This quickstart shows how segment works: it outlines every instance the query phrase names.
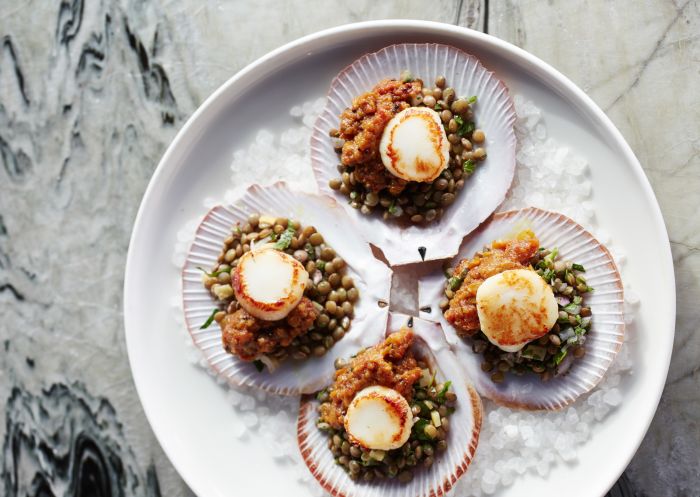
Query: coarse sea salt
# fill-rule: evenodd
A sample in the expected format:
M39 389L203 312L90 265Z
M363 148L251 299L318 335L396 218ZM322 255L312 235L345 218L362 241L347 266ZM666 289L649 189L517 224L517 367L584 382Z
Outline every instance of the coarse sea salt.
M501 488L514 485L528 473L544 479L557 464L576 463L578 449L590 439L593 426L607 417L623 400L620 383L631 372L632 364L628 345L624 345L601 384L591 393L561 411L533 413L509 409L484 400L485 414L476 455L467 473L459 480L449 495L474 496L492 495ZM590 229L608 247L620 266L625 260L625 252L610 246L610 235L597 227L590 197L592 189L586 160L549 136L541 111L534 103L516 95L514 99L517 116L515 130L518 140L516 173L511 189L498 211L533 206L561 212ZM234 201L250 183L269 184L281 179L303 191L316 191L309 158L309 145L312 126L325 101L319 99L292 107L289 113L297 121L297 125L277 135L261 129L248 148L235 152L231 167L231 187L219 199L207 198L202 205L207 208L217 203ZM293 464L297 469L297 480L305 485L311 495L325 495L301 460L296 441L296 419L299 399L228 388L228 398L240 422L231 424L234 435L243 439L255 437L263 441L272 458ZM179 271L201 218L187 222L178 233L172 261ZM172 303L177 309L176 325L182 332L189 347L189 357L193 363L215 376L193 344L184 326L179 290ZM626 321L631 324L639 298L626 286Z

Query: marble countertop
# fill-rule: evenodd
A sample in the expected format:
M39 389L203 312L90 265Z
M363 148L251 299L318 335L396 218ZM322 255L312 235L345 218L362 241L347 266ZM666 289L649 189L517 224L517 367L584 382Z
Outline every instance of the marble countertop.
M156 443L135 393L126 356L121 310L123 269L131 228L141 196L160 157L180 127L206 97L234 73L269 50L298 37L328 27L367 19L414 18L446 22L482 30L522 47L553 65L585 90L614 121L639 158L661 205L672 245L678 297L674 355L659 410L642 445L613 493L617 495L676 496L695 494L700 486L700 388L700 334L695 332L700 318L700 100L700 3L689 0L593 0L575 3L564 0L483 1L471 0L329 2L302 0L262 0L255 2L208 0L21 1L0 3L0 370L0 402L7 419L0 427L3 449L0 487L10 496L53 495L72 481L86 495L117 495L116 488L129 486L137 496L191 495ZM70 450L79 452L77 473L69 474L61 465ZM52 440L40 457L33 455L36 440ZM120 464L105 463L100 454L107 454Z

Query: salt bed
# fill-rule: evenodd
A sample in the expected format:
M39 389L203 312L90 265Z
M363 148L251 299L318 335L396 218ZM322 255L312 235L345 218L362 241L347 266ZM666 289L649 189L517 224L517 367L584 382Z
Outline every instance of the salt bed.
M593 392L562 411L530 413L497 406L484 400L485 415L476 456L466 475L460 479L450 495L459 496L491 495L500 488L516 484L521 475L531 472L545 479L555 465L576 463L578 449L589 440L593 428L624 400L619 385L632 370L629 347L624 345L603 381ZM589 178L587 161L549 137L541 112L531 101L514 96L517 119L515 127L518 142L516 174L510 192L498 211L533 206L562 212L586 227L609 247L624 275L624 254L611 245L610 237L597 226L590 200L592 186ZM315 185L310 165L309 144L312 126L324 103L322 99L291 108L290 114L299 123L277 136L264 130L258 132L254 142L246 149L235 152L231 166L231 185L236 185L221 197L204 199L204 207L208 208L220 203L233 201L250 182L266 184L282 179L299 189L314 191ZM296 465L299 480L304 482L313 496L324 494L303 463L296 444L295 427L298 399L274 396L261 392L247 392L229 388L224 379L218 378L242 422L230 425L244 441L253 437L265 441L271 457ZM179 232L173 258L174 265L180 270L201 216L184 225ZM215 377L186 332L179 293L172 298L178 327L189 345L191 360ZM637 302L636 296L626 287L626 319L631 323Z

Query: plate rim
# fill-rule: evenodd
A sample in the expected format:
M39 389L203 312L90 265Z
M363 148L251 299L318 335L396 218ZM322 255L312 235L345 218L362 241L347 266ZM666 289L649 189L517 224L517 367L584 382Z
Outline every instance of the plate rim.
M547 82L552 88L578 102L578 111L585 114L609 133L609 138L619 149L631 166L652 211L654 228L663 253L662 270L672 291L666 296L671 313L663 319L668 322L664 328L668 330L663 360L664 368L662 381L656 390L653 408L645 412L644 432L634 444L634 450L623 460L616 461L615 480L606 483L607 491L612 487L637 452L648 431L659 404L669 371L675 333L676 305L676 290L674 269L669 237L659 204L640 163L627 142L612 121L594 101L580 88L551 65L515 45L489 34L456 25L431 21L390 19L347 23L312 33L289 42L271 51L247 65L232 76L212 93L185 122L166 149L147 185L134 221L129 243L125 267L123 290L123 309L124 332L131 375L143 410L150 427L164 452L179 475L196 495L203 496L201 486L196 480L179 462L171 445L154 421L153 410L145 400L144 387L135 374L135 339L130 339L129 329L136 329L135 318L128 313L133 296L129 290L137 281L137 276L132 269L136 263L137 248L144 236L141 228L147 207L153 200L155 189L173 157L187 142L186 138L193 136L193 129L221 96L229 91L241 80L268 64L279 66L285 64L285 55L302 50L307 46L324 40L335 41L351 41L365 32L400 30L411 30L418 34L427 35L441 33L463 38L467 42L474 42L490 45L500 52L504 58L515 61L528 72L542 82Z

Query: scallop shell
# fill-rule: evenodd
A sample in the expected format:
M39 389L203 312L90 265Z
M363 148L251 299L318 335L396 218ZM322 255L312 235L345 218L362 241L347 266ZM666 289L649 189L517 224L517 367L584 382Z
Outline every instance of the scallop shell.
M315 125L311 140L311 156L313 168L320 191L340 199L343 206L353 219L364 224L370 241L381 249L391 266L449 257L455 254L464 235L472 231L491 214L504 199L514 176L516 140L513 129L516 116L511 98L505 85L473 56L451 46L435 44L401 44L390 46L362 57L343 70L332 82L325 107ZM426 226L402 226L397 223L386 222L379 216L364 215L352 208L341 194L330 189L327 182L337 176L338 155L334 150L328 131L339 126L339 115L360 94L370 90L382 79L396 78L406 69L427 83L434 81L438 75L443 75L459 95L478 95L476 110L476 124L486 132L488 158L466 182L463 189L440 221Z
M354 482L335 461L329 449L327 436L316 428L318 402L313 395L302 396L297 424L298 443L303 458L312 474L327 492L336 497L429 497L441 496L448 492L466 471L476 452L482 418L482 406L480 398L449 347L438 324L400 314L391 313L387 333L395 331L412 322L413 331L418 339L414 343L417 352L428 359L432 367L436 367L440 380L452 379L452 387L458 398L455 412L450 416L450 429L448 433L448 450L436 458L432 468L419 470L411 482L401 483L397 480L385 480L381 482ZM330 383L332 374L325 379Z
M572 362L567 372L546 382L541 381L534 373L521 376L507 375L504 383L498 384L491 381L489 374L480 370L481 356L473 352L467 342L457 336L456 331L445 319L437 303L444 298L445 277L439 270L419 280L419 302L421 317L441 323L452 346L466 370L473 379L479 393L501 405L532 410L553 410L562 408L593 388L599 383L623 343L625 329L623 287L619 272L608 250L587 231L573 220L561 214L536 208L525 208L497 214L464 241L457 255L450 263L451 268L461 259L469 258L493 241L527 228L531 229L539 239L541 247L558 248L562 258L585 265L587 283L596 290L584 298L592 311L592 324L587 336L585 356Z
M377 342L381 338L388 315L388 307L378 302L388 302L390 293L391 271L386 265L374 258L367 242L332 198L292 191L284 183L280 182L264 188L257 185L251 185L237 202L230 206L218 206L210 210L199 227L183 268L183 305L187 327L195 345L200 348L210 367L233 385L260 389L279 394L292 395L316 391L325 383L334 370L334 358L348 355L353 351ZM306 225L313 225L347 263L347 274L352 276L360 293L349 332L322 357L311 357L303 361L285 360L272 372L266 370L259 372L251 362L243 361L223 350L220 326L215 321L206 330L199 327L208 319L215 302L202 284L200 267L210 268L215 264L225 238L230 234L231 226L238 222L245 222L252 212L268 213L280 217L287 216L299 220Z

